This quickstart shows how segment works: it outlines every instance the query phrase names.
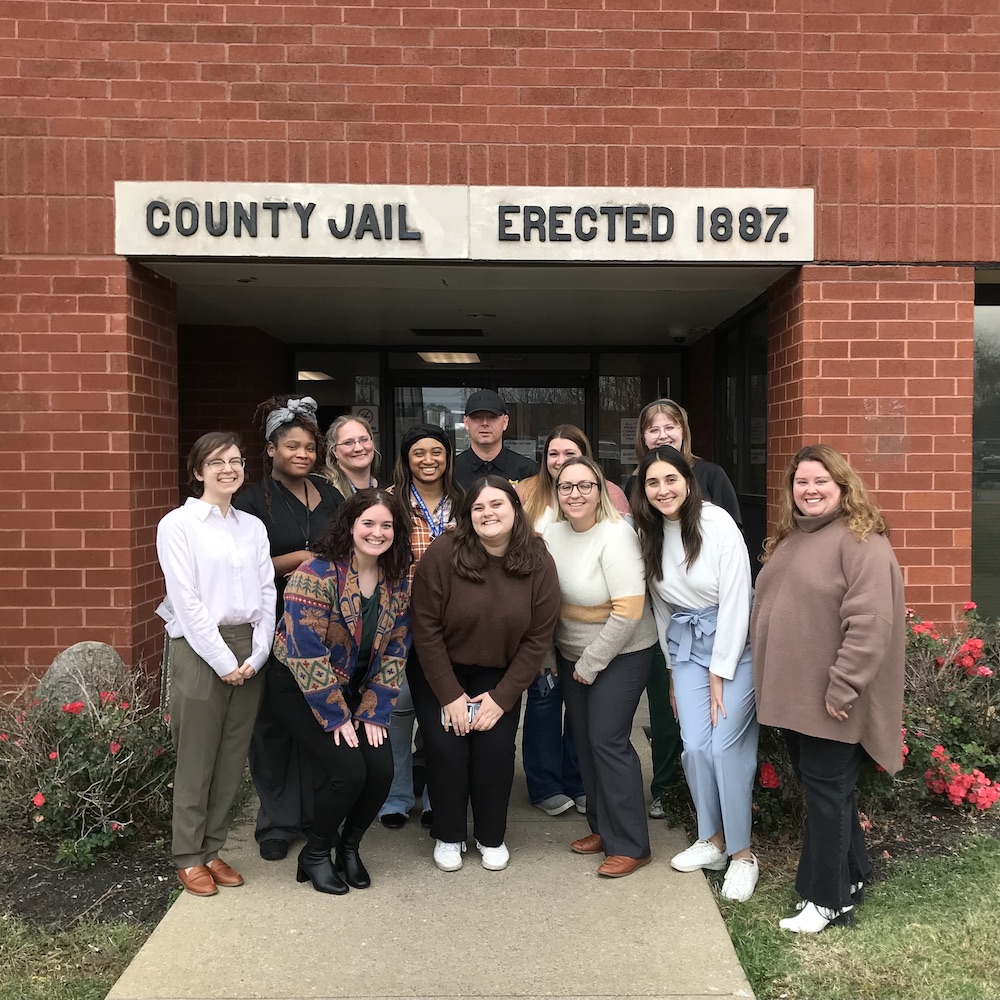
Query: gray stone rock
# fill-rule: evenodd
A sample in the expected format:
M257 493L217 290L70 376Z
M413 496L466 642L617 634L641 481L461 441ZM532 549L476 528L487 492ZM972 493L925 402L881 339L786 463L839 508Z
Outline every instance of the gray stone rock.
M40 681L34 697L65 703L80 700L99 704L99 691L118 689L126 684L128 673L122 659L112 646L95 641L86 641L77 643L58 654Z

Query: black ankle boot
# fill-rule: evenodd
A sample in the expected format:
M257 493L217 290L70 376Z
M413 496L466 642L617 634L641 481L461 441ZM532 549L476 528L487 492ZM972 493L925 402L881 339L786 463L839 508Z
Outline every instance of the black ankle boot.
M370 877L359 855L359 848L361 839L365 831L349 827L345 827L336 850L336 868L338 873L342 873L347 882L351 887L362 889L370 887L371 883Z
M300 883L309 880L316 891L341 896L349 891L349 887L336 873L331 858L332 839L320 837L310 833L307 838L307 843L298 856L296 879Z

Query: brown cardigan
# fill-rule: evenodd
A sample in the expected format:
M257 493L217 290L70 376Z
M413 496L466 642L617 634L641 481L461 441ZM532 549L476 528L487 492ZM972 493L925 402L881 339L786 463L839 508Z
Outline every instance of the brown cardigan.
M489 558L483 571L484 583L476 583L457 576L452 569L453 536L449 532L438 537L423 554L414 576L411 601L413 645L425 677L443 707L465 693L461 675L473 668L498 668L506 671L491 696L504 711L510 711L538 674L545 655L551 650L560 604L560 590L554 562L546 551L541 569L524 578L508 576L499 558Z
M761 724L790 729L807 735L847 743L860 743L874 760L892 774L902 768L901 733L905 660L905 610L902 575L887 538L873 533L863 542L848 530L840 511L819 517L796 516L796 529L780 542L758 577L750 629L758 719ZM848 713L847 721L836 721L825 711L825 703Z

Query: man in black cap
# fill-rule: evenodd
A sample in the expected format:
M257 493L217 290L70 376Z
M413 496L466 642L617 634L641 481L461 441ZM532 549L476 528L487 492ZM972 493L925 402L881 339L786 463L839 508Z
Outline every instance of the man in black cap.
M503 434L509 423L508 409L502 397L493 390L483 389L472 394L466 402L464 424L470 436L471 446L456 456L454 467L454 480L465 490L476 480L490 474L499 475L515 485L522 479L535 475L538 471L535 463L503 445Z

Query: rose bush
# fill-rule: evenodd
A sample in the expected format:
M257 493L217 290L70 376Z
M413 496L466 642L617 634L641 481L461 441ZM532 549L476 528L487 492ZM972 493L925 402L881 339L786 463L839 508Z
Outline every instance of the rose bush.
M96 852L135 834L138 829L157 836L168 828L171 808L170 787L174 764L168 727L159 711L151 707L142 683L134 678L123 691L102 691L97 698L58 703L24 697L0 706L0 822L11 828L20 827L56 844L59 855L86 865Z
M868 823L891 811L898 819L930 802L975 814L995 807L1000 797L1000 680L1000 623L983 621L970 601L953 635L943 635L936 625L907 608L907 633L904 725L901 733L904 767L892 778L878 768L865 768L859 781L858 804ZM762 763L754 793L755 831L769 836L799 830L802 817L801 796L779 733L765 728L761 732L759 759Z

